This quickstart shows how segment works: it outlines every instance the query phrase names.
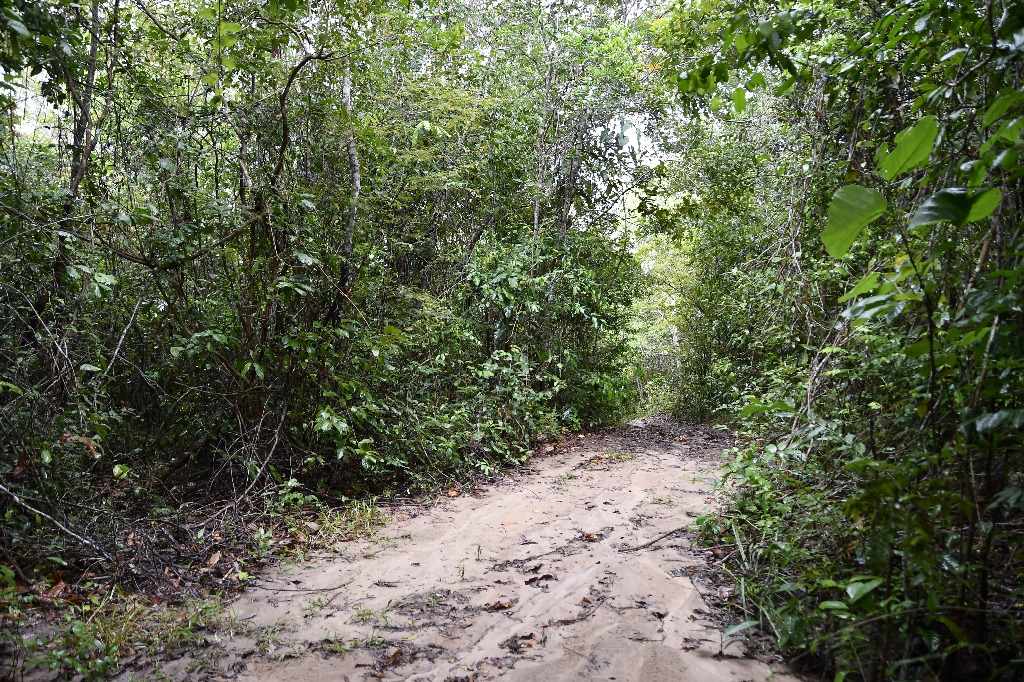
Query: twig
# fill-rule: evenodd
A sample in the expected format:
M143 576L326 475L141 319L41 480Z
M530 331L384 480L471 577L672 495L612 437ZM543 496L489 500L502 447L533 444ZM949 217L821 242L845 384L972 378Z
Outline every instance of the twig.
M253 477L253 479L243 493L230 505L237 508L240 503L252 490L267 467L280 441L280 434L288 413L287 404L285 404L282 409L281 417L275 430L269 450L259 470Z
M6 547L0 546L0 549L10 564L12 568L19 578L27 584L31 584L32 582Z
M583 658L592 664L597 664L596 658L592 655L594 654L588 655L580 652L567 646L563 646L564 650L568 651L579 656Z
M115 559L108 553L94 542L74 532L46 513L31 506L26 503L16 494L0 483L0 492L8 496L14 503L17 506L48 521L59 530L83 545L87 546L98 552L108 561L112 563L116 563Z
M146 6L141 0L134 0L134 4L145 13L148 18L152 21L159 30L174 40L179 42L183 39L176 33L164 26L154 14Z
M575 617L566 619L562 619L555 621L549 621L549 625L562 626L579 623L593 615L600 607L604 603L604 599L600 599L590 608L585 609Z
M127 333L134 321L138 310L143 299L140 297L136 304L130 319L123 331L121 335L112 357L108 364L106 369L101 376L101 379L107 376L114 364L118 356Z
M277 161L270 175L270 184L275 187L285 164L285 156L289 143L289 123L287 115L287 100L290 90L300 71L310 62L316 60L329 61L334 59L333 54L325 52L321 49L315 53L305 55L291 70L288 76L284 87L279 96L279 109L282 131L282 139L278 151Z
M620 553L625 552L630 552L644 549L653 545L665 538L685 530L689 527L687 526L683 526L668 532L644 544L633 547L629 547L618 550Z
M236 238L244 232L256 218L251 218L241 226L230 232L216 241L201 248L197 251L187 256L177 256L163 263L158 264L154 267L159 270L167 270L175 267L179 267L196 260L208 252L217 248Z
M202 523L191 526L196 527L204 526L231 509L237 509L240 503L245 499L255 486L266 469L275 452L280 440L281 431L287 416L287 405L284 405L280 419L276 428L268 451L260 467L253 477L251 482L242 493L237 498L220 509L202 521Z
M333 587L317 588L278 588L263 586L259 586L263 589L275 592L332 592L348 586L354 581L350 579L350 581Z

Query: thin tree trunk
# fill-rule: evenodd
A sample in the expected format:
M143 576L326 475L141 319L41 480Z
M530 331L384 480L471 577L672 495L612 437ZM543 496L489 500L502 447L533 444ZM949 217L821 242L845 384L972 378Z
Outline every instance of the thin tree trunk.
M350 60L346 57L342 94L342 99L349 122L346 144L351 177L351 191L347 222L342 250L342 254L345 261L342 289L346 296L350 295L355 275L353 264L354 237L361 187L361 170L355 138L354 126L352 92L352 81Z
M548 71L546 75L545 89L542 101L542 118L538 133L537 148L537 170L533 217L533 236L534 248L539 237L540 229L542 201L546 196L545 179L546 144L545 139L549 122L549 103L554 75L554 64L549 54L548 59ZM544 50L547 54L547 46Z

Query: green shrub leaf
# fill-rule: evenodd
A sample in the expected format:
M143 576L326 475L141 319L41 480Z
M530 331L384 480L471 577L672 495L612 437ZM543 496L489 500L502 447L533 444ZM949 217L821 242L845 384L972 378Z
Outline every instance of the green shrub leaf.
M838 302L842 303L862 294L871 292L876 288L881 274L877 272L871 272L863 278L847 293L838 299Z
M875 579L864 582L852 582L847 586L846 591L852 602L856 602L875 589L881 584L881 580Z
M879 165L879 173L885 180L890 181L902 174L913 170L917 168L928 159L932 148L938 135L939 127L935 117L929 116L923 119L914 126L898 134L895 139L896 144L894 149L885 157Z
M991 188L973 196L971 208L966 218L965 222L969 223L984 219L991 215L999 204L1002 198L1002 193L1000 189L996 188Z
M937 192L923 202L913 216L910 222L911 228L942 222L949 222L955 225L961 225L966 222L971 212L972 200L965 188L951 188Z
M846 255L862 229L886 212L887 204L882 194L876 190L854 185L847 185L837 191L829 208L826 228L822 233L821 238L829 254L835 258L840 258Z

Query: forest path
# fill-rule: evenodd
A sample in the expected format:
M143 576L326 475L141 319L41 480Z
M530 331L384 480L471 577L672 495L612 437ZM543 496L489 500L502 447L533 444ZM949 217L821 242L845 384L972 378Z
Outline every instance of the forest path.
M444 498L435 506L398 512L376 539L343 545L344 554L329 562L271 573L234 603L241 625L234 636L204 651L201 657L174 662L164 671L192 679L287 680L581 680L730 682L796 679L758 660L739 657L743 644L734 644L718 659L720 633L707 606L727 596L714 552L691 549L686 533L676 533L637 551L625 551L677 529L714 503L706 477L713 477L727 439L718 431L659 418L633 421L628 429L574 437L537 455L530 464L468 494Z

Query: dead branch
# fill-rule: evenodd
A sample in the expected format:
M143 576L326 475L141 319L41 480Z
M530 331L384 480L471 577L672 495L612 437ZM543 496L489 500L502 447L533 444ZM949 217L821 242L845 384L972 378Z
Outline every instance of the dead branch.
M647 548L668 537L675 534L686 530L689 526L684 526L670 531L644 544L633 547L622 548L618 550L620 553L636 551Z
M11 499L15 505L32 514L36 515L40 518L44 519L60 531L77 542L94 550L110 563L116 563L115 559L105 550L91 540L74 532L48 514L31 506L22 500L17 494L0 484L0 491Z

